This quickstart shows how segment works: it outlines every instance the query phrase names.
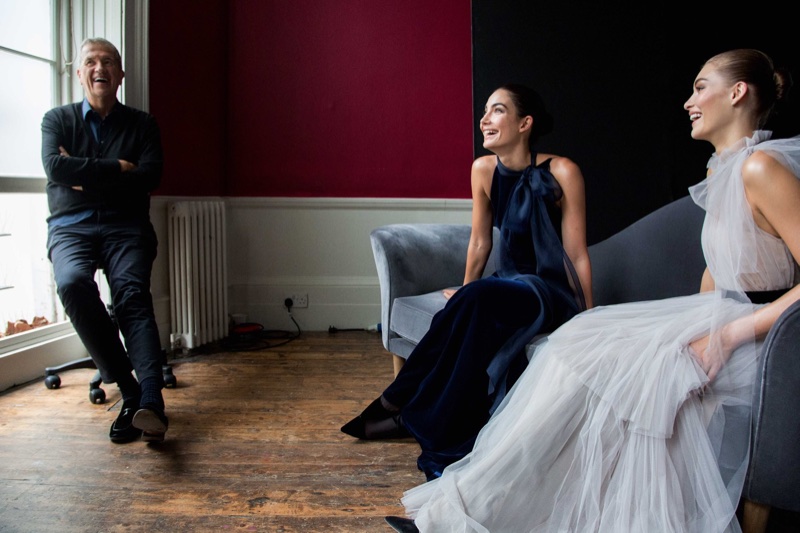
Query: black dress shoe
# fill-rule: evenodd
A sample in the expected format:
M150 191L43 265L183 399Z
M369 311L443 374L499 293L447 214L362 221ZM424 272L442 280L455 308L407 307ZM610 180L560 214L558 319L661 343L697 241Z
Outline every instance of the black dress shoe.
M142 431L142 440L149 442L161 442L165 439L165 434L168 428L168 419L161 408L154 406L143 405L137 410L133 416L132 425Z
M413 520L406 518L394 516L386 516L385 521L396 531L402 533L419 533L419 530L416 526Z
M132 422L135 415L138 409L138 402L124 402L118 416L111 426L109 436L110 440L115 443L127 443L139 439L142 435L142 430L135 427Z

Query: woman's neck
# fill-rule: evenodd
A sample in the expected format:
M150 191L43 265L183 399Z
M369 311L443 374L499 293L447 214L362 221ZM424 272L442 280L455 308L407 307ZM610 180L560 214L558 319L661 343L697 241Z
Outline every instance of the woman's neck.
M519 148L503 153L495 153L503 165L504 166L509 169L518 171L523 170L533 163L531 152L526 146L523 150Z
M717 137L712 140L712 144L715 150L715 153L719 154L736 144L746 137L752 137L756 128L754 125L750 124L733 126L720 133Z

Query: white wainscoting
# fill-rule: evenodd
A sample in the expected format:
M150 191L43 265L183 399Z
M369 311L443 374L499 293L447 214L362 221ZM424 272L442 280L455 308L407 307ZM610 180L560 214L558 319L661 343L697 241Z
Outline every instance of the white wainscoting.
M384 224L423 222L450 223L470 223L471 200L351 199L325 198L228 198L228 250L229 312L247 315L248 321L258 323L268 330L296 330L283 304L284 299L294 294L308 295L308 308L293 308L292 316L304 331L325 331L331 326L341 329L370 327L380 322L380 292L369 236L371 230Z
M380 321L380 293L369 237L372 228L391 223L470 223L471 200L427 199L256 198L227 197L226 201L228 258L229 314L245 314L249 322L259 323L267 330L295 331L295 326L282 304L286 296L299 293L308 295L308 308L293 308L292 315L303 331L326 331L330 325L340 329L371 327ZM43 377L44 368L87 356L72 329L48 332L46 327L24 334L32 340L0 355L0 390ZM195 198L156 196L151 201L151 218L160 242L152 278L152 291L162 347L169 349L170 319L170 299L167 224L167 210L170 202Z

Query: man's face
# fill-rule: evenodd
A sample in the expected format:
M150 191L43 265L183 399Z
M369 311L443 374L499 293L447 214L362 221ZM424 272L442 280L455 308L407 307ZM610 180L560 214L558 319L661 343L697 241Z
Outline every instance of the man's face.
M102 99L115 96L124 76L121 65L116 58L114 50L100 44L88 44L81 50L81 62L77 70L77 74L86 94L87 99L91 101L95 99Z

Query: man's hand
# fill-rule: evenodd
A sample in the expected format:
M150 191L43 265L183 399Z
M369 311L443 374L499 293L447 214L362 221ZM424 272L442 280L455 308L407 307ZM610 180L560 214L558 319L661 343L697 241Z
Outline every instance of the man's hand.
M119 160L120 165L121 167L121 171L124 172L135 170L137 167L136 165L132 163L125 160Z
M65 157L70 157L70 155L63 146L59 146L59 152L60 156ZM71 188L78 191L82 191L83 190L82 186L72 186Z

